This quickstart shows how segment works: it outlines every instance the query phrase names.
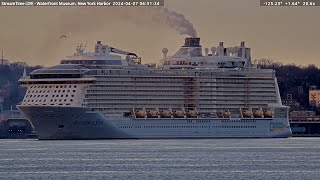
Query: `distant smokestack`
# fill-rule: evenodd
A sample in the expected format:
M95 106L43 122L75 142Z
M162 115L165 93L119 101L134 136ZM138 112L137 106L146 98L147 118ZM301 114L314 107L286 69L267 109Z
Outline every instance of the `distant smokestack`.
M245 42L243 41L242 41L240 46L243 47L245 46Z
M101 41L97 41L97 44L101 44Z
M201 47L200 44L200 38L196 38L190 37L189 38L185 38L185 43L183 47Z

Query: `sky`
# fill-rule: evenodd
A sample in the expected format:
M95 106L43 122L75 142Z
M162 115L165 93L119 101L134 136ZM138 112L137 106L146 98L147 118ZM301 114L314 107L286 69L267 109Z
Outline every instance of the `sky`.
M162 57L161 48L168 48L170 56L181 46L188 35L182 35L178 32L175 24L166 23L166 14L159 13L159 9L148 7L0 7L0 47L4 52L5 58L11 61L25 61L30 65L43 65L48 66L58 64L61 58L74 53L75 46L79 43L88 43L87 51L93 51L94 44L98 40L113 47L137 53L145 63L157 63ZM271 58L284 64L293 63L300 65L314 64L320 67L320 7L260 7L258 0L165 0L165 7L171 12L181 13L187 21L191 22L201 40L202 48L216 46L222 40L226 46L240 45L240 41L245 41L247 46L252 48L252 59ZM59 38L65 34L68 38Z

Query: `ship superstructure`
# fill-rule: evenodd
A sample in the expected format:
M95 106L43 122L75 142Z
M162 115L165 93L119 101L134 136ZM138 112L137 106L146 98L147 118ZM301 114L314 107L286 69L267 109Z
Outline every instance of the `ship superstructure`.
M134 53L124 51L105 45L98 41L93 52L84 52L84 46L77 47L75 55L62 59L60 65L35 70L28 76L24 76L19 80L22 85L28 88L22 104L18 107L31 121L39 133L39 139L89 139L112 138L180 138L241 137L286 137L291 135L288 120L288 108L281 104L277 81L273 70L265 69L259 69L251 64L250 48L245 47L245 43L241 42L240 46L225 48L221 41L217 47L212 47L210 54L208 48L204 48L204 55L200 42L200 38L185 38L185 43L173 56L169 56L166 47L162 50L163 58L158 65L148 64L141 64L141 59Z

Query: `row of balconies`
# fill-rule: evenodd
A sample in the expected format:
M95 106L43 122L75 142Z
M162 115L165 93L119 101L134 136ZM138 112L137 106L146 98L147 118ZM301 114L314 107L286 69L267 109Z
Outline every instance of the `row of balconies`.
M217 84L224 83L247 83L249 82L255 84L255 83L270 84L275 83L275 81L272 77L272 79L259 79L261 78L254 79L250 79L248 82L248 79L228 79L224 80L213 78L208 79L202 78L201 77L198 81L201 83L219 83Z

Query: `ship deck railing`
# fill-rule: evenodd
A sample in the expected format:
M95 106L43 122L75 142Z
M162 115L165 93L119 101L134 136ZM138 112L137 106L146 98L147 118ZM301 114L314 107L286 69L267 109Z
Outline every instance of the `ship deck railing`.
M266 118L260 117L251 117L253 118L247 117L249 118L243 117L201 117L197 116L199 117L132 117L132 119L140 120L144 120L148 119L153 120L157 120L162 119L167 120L171 119L172 120L186 120L190 119L203 120L231 120L235 119L244 120L273 120L273 118L267 117ZM320 124L320 121L319 122Z

